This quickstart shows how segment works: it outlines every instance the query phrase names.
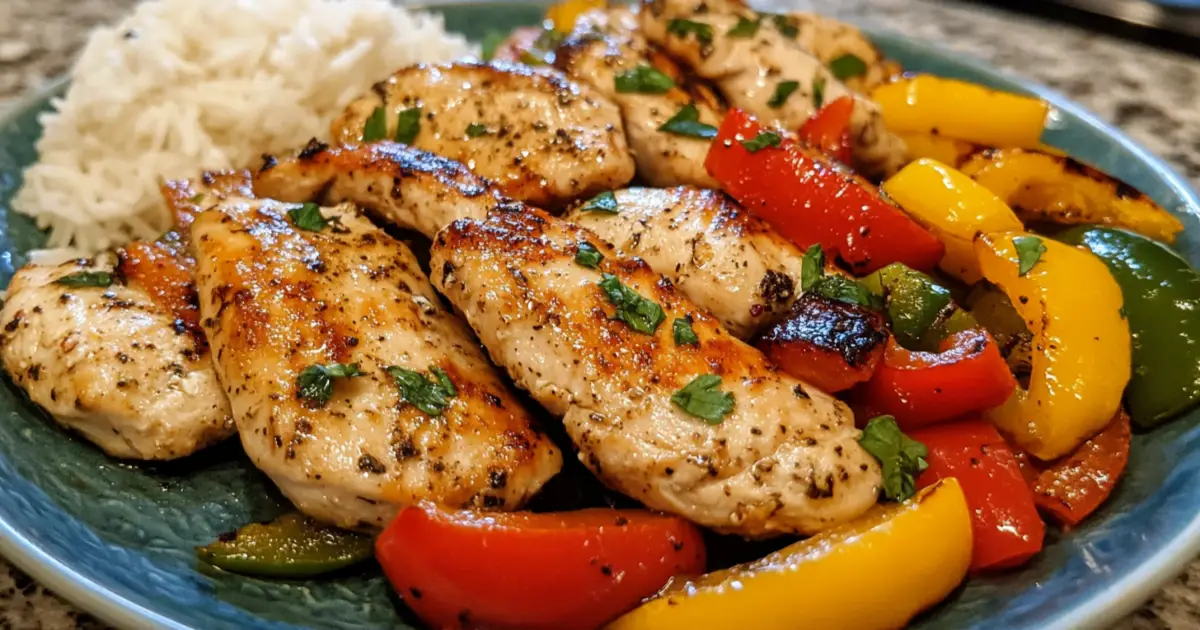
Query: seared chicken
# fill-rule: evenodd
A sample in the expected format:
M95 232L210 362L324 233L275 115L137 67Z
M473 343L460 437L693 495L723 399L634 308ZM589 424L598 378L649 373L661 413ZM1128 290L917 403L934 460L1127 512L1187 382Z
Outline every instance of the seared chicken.
M728 0L650 0L640 14L642 30L651 42L661 47L702 78L714 81L721 89L731 105L747 111L766 123L796 130L823 104L848 95L856 100L849 125L855 166L870 175L892 174L905 163L907 156L904 141L886 129L877 104L851 90L834 76L824 63L796 41L800 29L793 18L763 19L739 4ZM756 25L752 35L739 36L728 34L739 26L739 22Z
M446 65L417 65L401 70L352 103L332 125L332 137L339 143L360 143L368 126L378 121L381 138L394 139L462 162L475 172L494 181L506 195L545 207L558 207L571 200L621 186L631 180L635 171L617 107L591 88L568 80L557 70L497 62L492 65L460 62Z
M213 348L218 375L230 398L246 453L303 512L332 524L363 529L383 526L399 507L427 499L446 506L516 509L561 468L561 453L533 426L533 421L487 361L466 326L441 304L410 250L374 226L350 206L319 210L275 201L229 198L196 217L192 230L204 327Z
M557 49L555 64L574 79L588 84L620 107L628 140L636 161L638 176L653 186L692 185L715 189L718 184L705 172L704 161L710 142L709 138L659 130L665 123L691 103L696 108L696 121L714 127L720 125L721 115L704 102L696 102L681 88L675 87L664 93L619 92L615 86L617 76L635 70L639 65L654 66L649 45L639 31L637 16L629 7L589 11L577 19L574 30Z
M190 333L184 322L138 282L123 282L110 255L91 260L79 260L55 266L26 266L11 281L0 317L0 358L13 381L60 424L83 435L113 457L150 460L167 460L183 457L234 434L235 428L227 399L221 389L202 338Z
M458 220L437 235L431 253L434 283L466 317L493 358L506 367L516 383L562 420L583 461L603 482L655 509L671 512L719 531L757 538L782 533L811 534L860 515L875 503L882 478L876 461L859 445L851 411L842 403L779 372L761 353L740 341L639 259L622 259L591 231L517 203L495 210L484 220ZM732 410L722 417L696 418L671 399L704 374L720 376L719 391L732 397ZM676 320L689 321L699 343L690 346L672 340ZM585 241L604 257L593 269L575 259ZM655 328L655 309L642 299L658 304L665 316ZM649 333L638 332L629 322L635 322Z
M856 92L865 93L899 75L902 71L898 64L886 59L878 49L857 27L835 19L809 12L789 12L786 17L792 19L799 31L796 40L803 49L811 53L828 66L832 62L848 55L861 60L864 66L864 73L842 78L845 85Z
M393 225L419 232L430 238L444 226L459 218L482 218L498 201L499 197L492 183L470 171L461 163L404 145L386 140L366 145L356 145L334 148L313 142L295 158L268 158L263 168L254 175L254 188L257 196L291 202L315 201L329 205L349 201L367 209Z
M589 212L576 208L564 217L591 230L614 247L621 256L643 258L653 270L666 276L694 303L711 314L734 336L747 339L786 313L800 291L802 253L769 225L741 208L721 192L684 187L667 189L632 188L615 192L618 210L616 214Z

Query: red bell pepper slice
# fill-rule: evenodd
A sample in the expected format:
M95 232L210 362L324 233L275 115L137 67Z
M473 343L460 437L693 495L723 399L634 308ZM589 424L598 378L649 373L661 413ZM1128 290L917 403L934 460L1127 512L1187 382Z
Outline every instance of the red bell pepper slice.
M811 146L847 165L851 164L851 136L849 125L854 106L854 99L850 96L844 96L826 104L809 118L800 128L798 132L799 138Z
M891 339L880 363L871 379L858 392L862 407L875 415L887 414L894 416L899 426L906 431L946 421L964 414L985 410L1002 404L1011 396L1017 385L994 339L982 329L969 329L949 336L941 342L938 353L921 352L907 350Z
M865 307L834 300L809 291L802 294L791 307L788 316L767 330L758 341L757 347L786 373L810 384L827 393L843 391L869 379L882 358L889 334L884 316Z
M1083 444L1073 453L1052 463L1040 472L1033 483L1035 502L1040 509L1066 528L1077 525L1099 507L1108 497L1126 468L1131 437L1129 416L1122 408L1108 426L1098 434Z
M882 199L873 185L815 151L804 147L791 138L783 138L778 146L770 146L751 152L741 143L756 138L763 129L756 119L740 110L732 109L726 116L706 157L705 167L725 191L749 210L770 223L782 234L803 249L818 242L828 252L836 253L858 276L900 261L913 269L929 271L940 261L945 249L940 241L897 208Z
M1045 526L1038 513L1032 493L1022 476L1013 453L993 426L983 420L968 420L912 432L908 436L926 445L928 467L917 479L918 488L924 488L950 476L956 478L961 486L970 510L974 543L971 565L972 572L1020 566L1042 549Z

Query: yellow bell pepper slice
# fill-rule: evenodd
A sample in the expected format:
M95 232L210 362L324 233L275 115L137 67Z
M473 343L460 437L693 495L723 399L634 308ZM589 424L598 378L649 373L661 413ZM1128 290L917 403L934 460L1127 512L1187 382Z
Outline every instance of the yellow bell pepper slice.
M969 157L978 148L974 144L940 135L915 132L896 133L905 142L908 149L909 158L913 160L928 158L953 166L959 164Z
M813 628L837 628L841 630L865 630L900 628L919 612L944 598L961 582L967 572L972 550L971 522L965 499L956 479L944 479L902 504L879 505L861 519L791 545L759 560L668 587L663 593L610 624L608 630L714 630L751 628L758 630Z
M1015 238L1031 236L1020 232L981 234L974 244L983 277L1001 287L1033 336L1032 370L1028 389L1018 387L1008 402L985 413L989 420L1025 450L1045 461L1065 455L1106 426L1118 409L1131 372L1131 342L1128 324L1123 315L1122 291L1103 262L1088 252L1045 238L1040 239L1045 250L1031 269L1021 276Z
M1011 147L1036 148L1040 146L1040 139L1049 107L1044 101L1031 97L997 91L975 84L927 75L919 75L877 87L870 96L880 105L886 128L894 132L933 134L963 140L990 147Z
M604 9L607 5L605 0L566 0L563 2L557 3L548 8L545 17L552 22L555 30L562 33L569 33L573 30L577 18L588 11L596 9Z
M974 284L982 277L975 254L973 241L977 233L1019 231L1023 229L1022 223L1006 204L994 194L957 170L931 159L920 159L908 165L881 185L884 192L915 220L934 234L945 246L945 253L938 266L948 274L970 284Z

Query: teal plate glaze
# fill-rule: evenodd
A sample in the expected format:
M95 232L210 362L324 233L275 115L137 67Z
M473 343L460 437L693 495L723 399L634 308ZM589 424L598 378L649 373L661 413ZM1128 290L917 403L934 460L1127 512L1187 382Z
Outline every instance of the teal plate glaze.
M239 577L198 567L191 549L238 525L275 516L286 503L248 462L235 441L190 459L165 465L135 466L110 460L95 448L60 431L6 379L0 389L0 554L73 603L116 626L164 628L407 628L415 621L399 604L376 567L324 580L281 582ZM1023 571L973 580L912 625L916 628L1025 629L1103 627L1140 605L1200 551L1200 411L1135 438L1128 473L1106 506L1082 527L1064 535L1050 533L1045 553ZM1049 90L1005 75L953 52L884 32L870 32L878 46L909 69L965 79L1006 90L1038 94L1058 108L1043 139L1139 188L1182 219L1186 227L1178 249L1200 268L1200 200L1181 177L1122 134ZM28 250L40 245L43 237L30 220L11 212L8 204L21 182L21 170L35 160L34 144L41 131L36 117L65 86L60 83L49 91L29 97L0 123L0 284L6 284ZM448 27L477 40L487 33L538 22L545 5L532 3L430 5L429 10L444 13Z

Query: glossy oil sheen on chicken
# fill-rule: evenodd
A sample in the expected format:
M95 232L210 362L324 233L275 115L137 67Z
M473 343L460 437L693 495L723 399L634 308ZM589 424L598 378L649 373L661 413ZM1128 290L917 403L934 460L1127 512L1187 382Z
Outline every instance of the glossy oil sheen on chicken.
M0 317L0 358L11 379L60 424L81 434L114 457L150 460L169 460L189 455L236 432L226 397L222 391L204 345L169 308L165 308L142 284L122 282L110 257L76 261L54 266L26 266L12 278ZM114 282L107 286L64 286L82 273L106 273Z
M584 211L581 206L569 211L565 218L593 231L613 246L622 256L642 258L657 272L669 278L682 293L698 306L711 314L736 337L747 339L785 314L800 291L802 252L769 225L743 209L721 192L687 187L666 189L632 188L615 192L618 212L614 214Z
M718 531L756 537L785 533L809 534L856 517L876 502L881 475L876 461L859 446L851 411L842 403L779 372L762 354L730 335L721 325L638 259L620 259L604 242L592 243L604 258L594 270L574 261L581 243L599 240L592 232L517 203L494 211L484 220L459 220L438 234L432 250L433 281L466 317L493 358L507 368L514 381L554 414L560 415L582 461L604 482L655 509L671 512ZM671 401L672 396L700 375L720 376L720 390L734 396L733 411L715 424L690 415ZM608 274L662 308L666 318L651 335L639 332L614 317L614 307L600 283ZM672 338L673 321L690 317L698 345L679 345Z
M299 228L287 212L299 206L272 201L230 198L198 216L192 226L203 322L214 352L218 374L230 398L246 453L303 512L338 526L364 528L383 526L398 507L428 499L447 506L516 509L561 467L561 453L533 425L533 421L487 361L466 326L442 306L411 252L348 206L322 210L328 224L315 231ZM361 375L334 379L328 403L300 396L299 378L310 365L354 364ZM444 374L451 386L440 386L442 407L429 407L428 395ZM388 368L411 370L416 388L403 388Z
M473 171L496 182L506 195L544 207L558 207L571 200L625 185L636 173L617 107L590 87L570 81L557 70L502 63L492 64L456 63L444 65L419 65L406 68L374 86L370 92L349 105L343 115L333 122L330 135L339 143L360 143L368 120L378 107L385 111L386 138L396 138L402 112L420 108L419 121L410 145L463 162Z

